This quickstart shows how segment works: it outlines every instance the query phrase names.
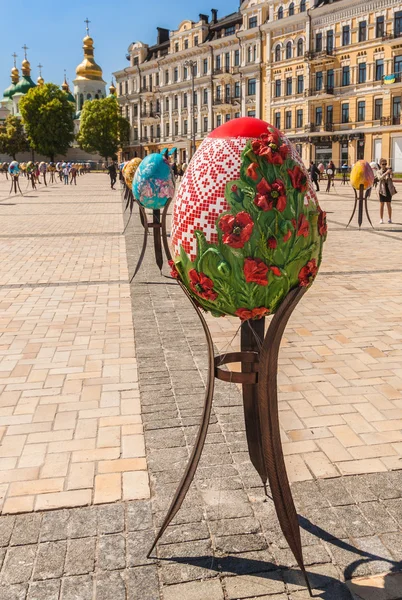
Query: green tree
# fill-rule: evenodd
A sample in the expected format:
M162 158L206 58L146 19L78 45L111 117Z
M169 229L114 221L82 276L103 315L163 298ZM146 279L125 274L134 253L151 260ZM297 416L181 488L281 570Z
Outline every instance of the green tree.
M52 162L56 154L65 155L74 139L74 106L68 99L66 93L53 84L49 83L42 86L31 88L25 96L20 100L19 107L30 146L40 153L49 157Z
M128 121L120 115L117 100L113 95L103 99L97 99L85 102L81 114L80 129L77 139L80 148L88 152L97 152L106 160L110 157L115 158L118 150L121 146L129 137L130 126Z
M4 153L10 156L15 160L17 154L29 150L29 146L21 119L10 114L6 119L4 123L0 128L0 152Z

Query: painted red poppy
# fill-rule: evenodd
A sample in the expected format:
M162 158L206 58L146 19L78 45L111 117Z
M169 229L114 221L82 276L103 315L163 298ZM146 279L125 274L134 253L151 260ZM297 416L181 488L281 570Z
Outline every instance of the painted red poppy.
M245 278L248 283L257 283L258 285L267 286L268 284L267 275L269 268L264 262L264 261L258 258L255 259L251 258L246 258L244 262L243 270Z
M179 273L173 260L169 260L168 263L171 269L171 271L170 273L173 278L178 279L180 278Z
M318 267L315 259L311 259L300 271L298 277L300 286L305 287L309 286L312 282L316 276L318 271Z
M298 237L302 236L306 238L309 236L309 223L304 214L302 213L299 217L297 227L297 235Z
M259 174L257 170L258 168L258 164L254 162L252 163L251 163L247 169L247 176L254 180L254 181L258 180L259 176Z
M260 308L255 308L251 310L244 308L237 309L235 313L242 321L253 319L257 320L265 316L270 312L268 308L262 307L258 307Z
M252 219L248 213L243 211L233 215L224 215L219 222L219 227L223 233L223 242L228 245L234 248L242 248L246 242L250 239L253 231L254 223Z
M321 237L322 236L326 236L327 232L326 212L322 210L319 206L317 206L318 212L319 210L317 226L318 224L318 231Z
M280 269L276 266L270 266L269 269L274 275L278 277L282 276L282 273Z
M264 211L268 211L275 207L279 212L283 212L286 207L286 197L285 188L281 180L277 179L272 183L268 183L266 179L262 179L257 186L257 193L254 199L254 204Z
M270 237L267 242L267 245L269 249L276 249L277 247L277 241L275 237Z
M213 286L214 286L213 281L209 278L203 273L198 273L195 269L189 270L190 285L193 292L204 299L214 301L219 295L214 291Z
M304 171L297 165L292 169L287 169L288 174L291 180L293 188L301 192L307 191L308 187L308 180L306 175Z
M287 157L289 152L289 148L281 139L277 130L272 128L267 134L262 134L260 138L252 141L252 149L255 154L266 158L268 162L278 165L282 165L284 161Z

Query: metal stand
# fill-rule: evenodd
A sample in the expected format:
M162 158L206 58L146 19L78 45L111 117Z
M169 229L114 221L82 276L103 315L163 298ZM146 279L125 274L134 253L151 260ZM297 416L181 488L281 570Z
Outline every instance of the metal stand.
M355 202L352 214L348 223L345 228L347 228L351 222L355 214L357 206L358 204L358 221L359 229L361 228L363 217L363 205L364 203L365 212L369 222L374 230L374 227L371 220L368 212L368 208L367 201L370 195L371 189L370 187L364 194L364 186L360 184L359 192L358 196L356 189L354 190L355 196Z
M153 229L154 247L156 263L162 275L163 260L162 245L162 239L163 241L163 248L168 259L170 259L170 252L167 237L167 230L166 225L168 209L171 203L172 199L168 199L168 200L164 207L161 221L161 210L153 210L153 220L149 223L146 212L143 206L135 200L139 208L141 221L144 228L143 244L140 256L134 272L130 280L131 283L141 267L146 250L148 239L148 233L150 228Z
M277 374L279 347L286 325L293 311L306 291L306 287L298 287L289 293L272 319L264 337L265 319L244 322L241 327L241 351L214 357L213 342L209 329L201 311L183 284L178 282L193 305L201 322L207 339L209 359L209 371L202 418L194 447L184 474L162 525L148 554L148 558L168 526L181 507L199 464L207 433L211 413L214 389L214 377L223 381L242 384L244 410L248 448L251 461L260 476L267 494L266 484L268 480L280 526L287 541L304 576L311 597L312 592L304 564L298 519L292 496L286 471L280 436L277 387ZM240 361L243 371L236 373L221 369L221 365Z
M17 175L11 175L11 182L10 195L14 189L14 193L17 194L17 187L22 196L23 195L19 183L19 176Z

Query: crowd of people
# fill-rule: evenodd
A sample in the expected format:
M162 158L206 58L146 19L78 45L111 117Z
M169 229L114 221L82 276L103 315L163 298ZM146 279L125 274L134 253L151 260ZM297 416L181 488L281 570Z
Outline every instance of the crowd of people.
M67 185L77 185L77 176L81 176L90 172L90 163L55 162L32 162L34 161L22 162L13 161L10 163L0 163L0 173L4 174L6 178L23 176L30 182L32 189L37 189L38 184L47 186L48 183L54 183L58 181Z

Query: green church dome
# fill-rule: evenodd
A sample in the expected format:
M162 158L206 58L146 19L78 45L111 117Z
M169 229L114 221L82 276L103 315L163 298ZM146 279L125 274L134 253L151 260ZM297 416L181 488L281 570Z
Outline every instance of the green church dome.
M11 98L15 92L15 88L16 86L13 82L5 91L4 89L3 98Z
M31 78L30 75L23 75L19 82L16 84L14 90L13 95L18 93L19 94L25 94L32 88L36 87L36 85Z

